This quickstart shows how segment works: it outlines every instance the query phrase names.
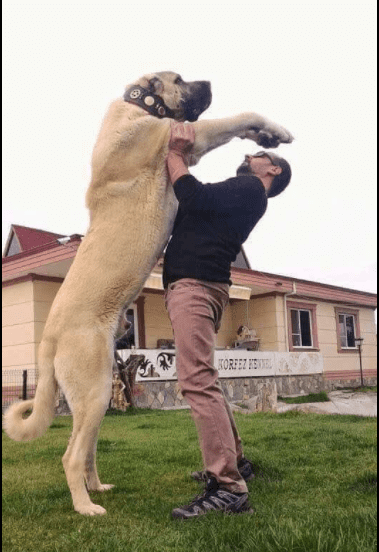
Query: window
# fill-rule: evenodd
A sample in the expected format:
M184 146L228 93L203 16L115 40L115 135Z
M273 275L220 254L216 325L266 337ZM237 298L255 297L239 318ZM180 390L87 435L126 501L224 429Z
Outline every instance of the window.
M305 303L294 301L287 301L288 340L290 351L298 351L302 349L307 350L319 350L316 311L317 305L313 303Z
M355 339L355 322L354 315L340 314L339 315L340 334L341 340L341 347L344 348L352 347L356 348Z
M348 352L356 353L357 347L355 339L360 336L359 317L359 310L346 309L342 307L340 308L336 308L335 307L338 350L339 353L350 353Z
M127 310L127 320L131 323L131 327L125 335L116 341L116 349L130 349L134 346L138 346L137 326L136 321L136 312L135 308L131 308Z
M298 309L300 310L291 309L291 317L292 337L292 341L293 347L312 347L311 322L311 315L310 311L306 310Z

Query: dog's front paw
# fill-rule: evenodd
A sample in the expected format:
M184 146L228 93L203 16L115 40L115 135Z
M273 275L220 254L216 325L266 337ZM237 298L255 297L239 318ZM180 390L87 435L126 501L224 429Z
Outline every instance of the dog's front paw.
M260 146L264 148L276 148L282 143L291 143L294 139L293 135L283 127L280 126L266 120L263 120L260 124L254 123L241 137L255 141Z
M264 148L274 148L278 147L281 142L278 136L273 136L270 132L262 130L257 134L256 141L256 143L260 146Z
M289 131L283 127L274 123L267 123L261 130L258 134L258 139L262 141L256 142L260 145L264 147L277 147L281 143L291 143L294 139L293 135ZM268 141L274 145L265 146L264 144Z

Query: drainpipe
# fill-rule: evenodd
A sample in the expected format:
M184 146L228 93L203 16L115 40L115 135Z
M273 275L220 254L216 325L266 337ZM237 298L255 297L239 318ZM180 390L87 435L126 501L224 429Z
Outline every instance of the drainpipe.
M288 326L287 305L287 297L294 295L296 295L296 284L294 281L292 284L293 287L292 292L288 292L284 294L284 313L285 333L285 340L286 352L289 352L289 347L288 330Z

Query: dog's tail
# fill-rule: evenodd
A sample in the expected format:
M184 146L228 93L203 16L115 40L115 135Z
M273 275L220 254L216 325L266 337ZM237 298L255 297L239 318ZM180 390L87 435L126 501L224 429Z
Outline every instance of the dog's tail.
M37 387L34 399L18 402L11 405L4 414L3 423L4 430L10 438L16 441L26 441L34 439L42 435L53 421L55 414L55 402L57 387L57 383L54 371L54 356L53 346L41 342L39 352L39 374ZM28 417L24 417L31 408L32 412Z

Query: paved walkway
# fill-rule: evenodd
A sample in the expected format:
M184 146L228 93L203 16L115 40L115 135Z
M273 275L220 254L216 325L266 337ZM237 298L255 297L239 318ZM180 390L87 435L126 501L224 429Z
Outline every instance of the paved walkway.
M329 414L352 415L377 417L377 392L372 392L334 391L328 393L330 402L295 404L288 404L278 401L278 413L282 413L291 410L299 410L305 412L313 412L323 414Z

